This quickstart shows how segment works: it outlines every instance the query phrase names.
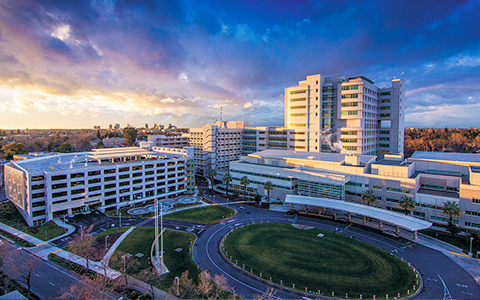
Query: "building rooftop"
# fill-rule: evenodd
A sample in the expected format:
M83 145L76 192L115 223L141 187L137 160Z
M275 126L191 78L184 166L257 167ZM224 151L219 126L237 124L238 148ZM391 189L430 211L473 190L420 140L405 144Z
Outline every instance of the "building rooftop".
M420 188L417 193L421 193L430 195L446 197L455 198L459 199L459 193L457 192L444 191L438 190L434 190L422 188Z
M118 159L125 157L140 157L140 160L155 159L171 159L182 155L178 153L166 153L151 151L136 147L130 147L126 148L95 149L91 152L72 153L52 155L11 162L16 168L22 169L28 172L36 172L53 171L73 169L82 169L86 167L99 166L98 160L102 160L101 165L108 165L132 163L134 160L123 161ZM112 163L109 159L117 159Z
M335 163L341 164L345 162L345 158L346 154L332 153L312 152L308 152L288 150L277 150L269 149L267 150L261 151L250 154L248 156L263 158L286 159L294 159L315 161L319 161ZM360 165L361 164L365 164L372 160L376 158L376 156L364 155L358 155Z
M387 160L384 159L377 161L373 164L381 165L396 166L406 166L406 167L412 164L412 162L408 162L397 160Z
M442 152L433 152L421 151L417 151L409 158L412 159L435 160L445 161L460 162L465 162L475 164L480 164L480 154L464 153Z

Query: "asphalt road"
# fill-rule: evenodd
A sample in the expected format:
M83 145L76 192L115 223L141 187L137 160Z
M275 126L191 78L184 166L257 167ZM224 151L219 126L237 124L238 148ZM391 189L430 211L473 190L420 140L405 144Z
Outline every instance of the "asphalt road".
M26 287L25 280L21 278L21 274L25 275L30 267L28 265L32 266L34 265L31 280L31 290L42 299L58 299L63 293L68 291L71 286L79 283L89 286L82 277L76 274L66 270L50 262L41 259L32 255L26 250L11 244L5 241L7 245L7 249L13 253L9 258L10 262L5 265L6 269L6 273L10 275L20 283ZM105 293L105 299L117 299L119 295ZM27 264L25 260L35 260L34 264Z
M212 226L208 226L194 245L194 256L201 269L206 269L213 274L222 274L227 277L229 287L239 295L245 298L253 298L257 295L264 293L272 286L269 282L259 280L233 265L223 257L220 251L220 244L223 237L235 227L256 222L275 222L303 224L349 236L372 244L402 258L413 265L420 273L424 282L423 290L414 298L421 299L480 299L480 287L466 271L449 258L440 252L414 243L405 239L396 240L382 235L374 231L364 229L360 226L349 226L335 221L301 216L295 220L284 212L275 212L240 204L229 204L238 210L238 214L233 218ZM275 296L284 299L299 299L305 297L316 298L312 295L300 294L289 289L275 287L276 291ZM207 198L212 199L213 193L205 188L205 181L200 180L199 185ZM226 200L217 195L214 200L218 203L226 203Z

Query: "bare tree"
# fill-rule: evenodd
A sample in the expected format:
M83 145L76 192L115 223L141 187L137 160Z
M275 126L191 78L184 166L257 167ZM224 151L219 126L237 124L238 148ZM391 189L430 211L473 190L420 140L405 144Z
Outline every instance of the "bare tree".
M266 292L267 293L259 294L255 295L254 298L256 300L266 300L275 299L276 290L272 289L274 288L269 287Z
M198 279L198 283L197 290L198 288L198 293L204 295L208 299L210 294L214 288L214 284L207 270L204 270L199 274Z
M215 274L213 278L213 280L216 284L213 295L212 295L211 299L216 300L214 299L218 299L218 298L224 291L229 289L228 284L227 286L227 281L226 277L222 274L222 275Z
M161 279L161 277L155 272L150 269L145 269L139 273L139 279L143 281L149 285L149 290L151 294L153 299L155 299L155 286L160 283Z
M168 288L167 292L173 295L177 295L177 297L182 299L189 298L187 299L197 298L197 288L193 282L193 280L189 278L189 272L187 269L178 279L174 279L171 286Z
M16 266L15 270L19 276L19 281L23 282L27 287L27 292L29 296L31 292L32 277L35 271L39 264L39 260L31 254L27 256L23 255L22 253L18 253L14 260L16 262L14 266Z

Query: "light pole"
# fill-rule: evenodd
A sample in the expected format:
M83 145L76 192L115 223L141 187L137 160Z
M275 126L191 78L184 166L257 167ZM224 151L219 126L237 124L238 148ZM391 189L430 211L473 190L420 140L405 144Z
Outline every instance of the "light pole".
M472 248L473 237L470 237L470 257L473 257Z
M119 215L120 217L119 222L120 220L119 227L122 227L121 223L122 225L121 220L121 215L122 215L120 211Z
M83 227L84 226L80 225L81 230L80 234L81 232L81 240L83 240Z
M110 236L106 235L108 236L105 236L105 251L107 251L108 250L107 245L107 238Z
M179 279L180 278L176 277L175 278L177 285L177 296L179 296Z

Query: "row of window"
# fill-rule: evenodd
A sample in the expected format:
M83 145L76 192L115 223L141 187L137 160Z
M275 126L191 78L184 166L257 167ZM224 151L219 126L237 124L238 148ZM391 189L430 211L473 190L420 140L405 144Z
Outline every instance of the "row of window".
M342 90L358 90L358 85L351 85L349 86L342 86Z
M341 96L342 99L347 99L358 98L358 94L342 94L342 98Z

